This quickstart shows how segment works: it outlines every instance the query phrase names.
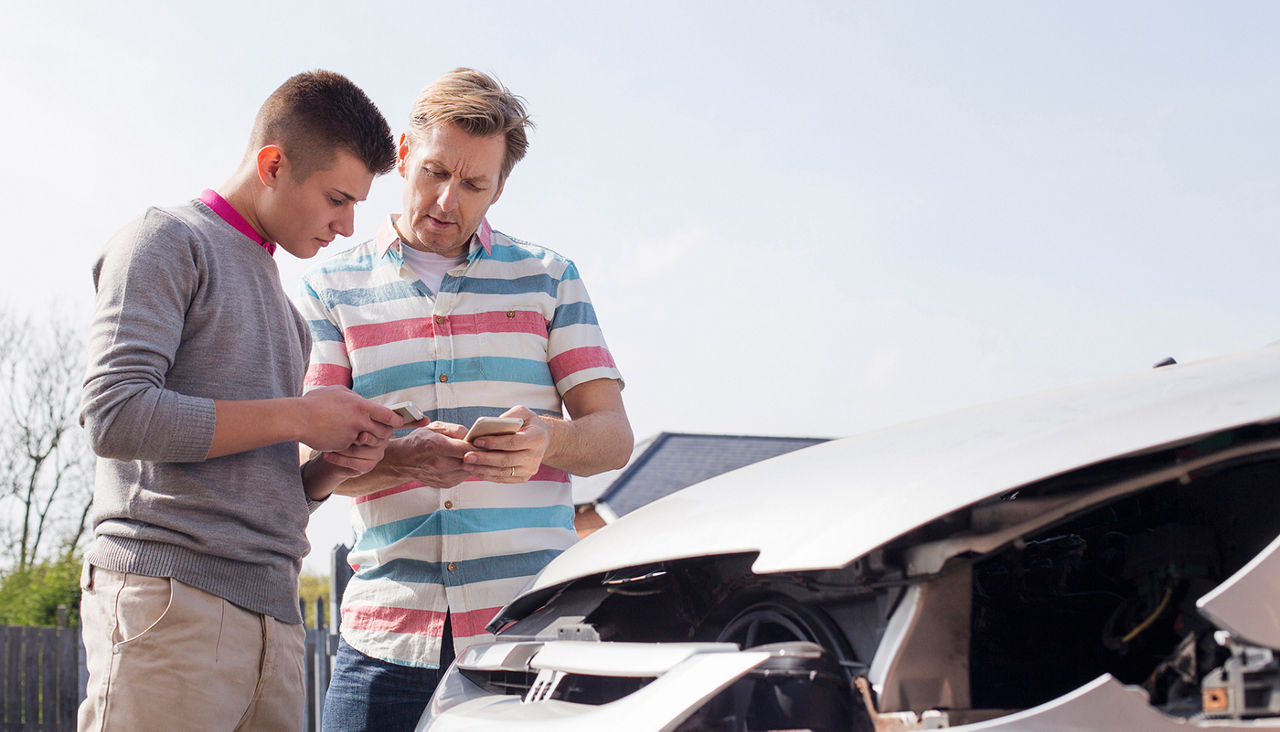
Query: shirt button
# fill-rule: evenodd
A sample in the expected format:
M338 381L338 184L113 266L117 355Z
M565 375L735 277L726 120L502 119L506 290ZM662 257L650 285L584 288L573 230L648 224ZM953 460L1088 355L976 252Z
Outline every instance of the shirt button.
M514 319L515 317L515 311L510 311L510 310L506 312L506 317L510 319Z
M454 572L456 568L456 567L455 563L451 562L447 564L447 570L450 572Z
M454 506L453 505L452 501L447 500L444 504L445 509L450 509Z
M438 324L443 324L445 320L444 316L440 315L436 315L435 319Z
M439 381L442 383L446 383L448 380L448 376L443 374L439 376Z

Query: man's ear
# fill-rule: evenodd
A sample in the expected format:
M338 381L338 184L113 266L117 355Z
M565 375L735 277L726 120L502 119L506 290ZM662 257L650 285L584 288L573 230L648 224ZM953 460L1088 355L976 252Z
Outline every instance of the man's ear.
M256 158L258 176L263 185L269 188L273 188L278 184L285 162L284 151L278 146L273 144L262 147L258 152Z
M400 135L397 153L397 162L396 167L397 171L402 177L406 177L406 162L409 152L409 141L405 132Z

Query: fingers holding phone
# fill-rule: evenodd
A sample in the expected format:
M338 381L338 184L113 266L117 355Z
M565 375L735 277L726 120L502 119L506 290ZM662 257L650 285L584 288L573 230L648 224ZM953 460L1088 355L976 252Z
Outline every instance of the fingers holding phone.
M404 421L403 427L410 428L417 428L426 426L431 422L428 418L413 401L402 401L392 404L387 407L401 417Z
M476 440L482 437L512 435L517 433L524 425L524 420L518 417L479 417L467 432L464 438L465 441L475 444Z
M538 471L550 437L550 432L543 420L530 410L522 406L516 406L498 418L486 417L479 418L469 431L465 439L477 448L464 456L464 462L476 477L496 482L515 483L527 481Z

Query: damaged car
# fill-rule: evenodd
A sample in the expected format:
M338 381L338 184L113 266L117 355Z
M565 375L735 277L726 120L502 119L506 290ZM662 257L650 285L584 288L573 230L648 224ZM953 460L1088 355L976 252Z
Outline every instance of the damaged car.
M418 727L429 730L972 730L1121 730L1252 729L1280 724L1280 346L1250 353L1160 368L970 409L803 449L707 480L628 514L560 555L492 621L493 641L468 648L448 671Z

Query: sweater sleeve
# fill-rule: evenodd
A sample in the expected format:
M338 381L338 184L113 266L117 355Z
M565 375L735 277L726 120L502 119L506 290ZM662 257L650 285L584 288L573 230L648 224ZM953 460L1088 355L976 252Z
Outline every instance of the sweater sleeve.
M213 438L217 410L212 399L181 394L166 388L166 377L182 341L186 316L201 280L193 244L194 235L186 225L153 208L114 237L93 269L96 297L89 341L88 366L82 397L81 421L97 454L108 459L190 462L205 460Z

